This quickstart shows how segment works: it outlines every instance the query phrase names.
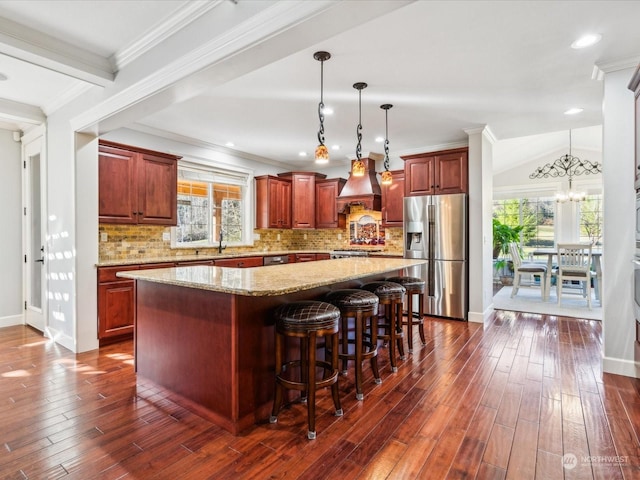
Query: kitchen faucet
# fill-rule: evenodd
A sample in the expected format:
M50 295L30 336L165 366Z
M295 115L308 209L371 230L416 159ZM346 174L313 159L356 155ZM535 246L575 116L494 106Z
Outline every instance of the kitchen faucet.
M223 231L224 230L220 229L219 236L219 240L218 253L221 254L222 252L226 247L226 245L224 246L222 245L223 239Z

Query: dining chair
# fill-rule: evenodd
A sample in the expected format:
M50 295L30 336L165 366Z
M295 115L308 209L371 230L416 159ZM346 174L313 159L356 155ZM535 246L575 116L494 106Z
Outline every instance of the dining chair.
M561 305L563 285L564 281L576 280L581 282L583 286L583 296L586 296L588 309L591 309L591 287L592 277L595 277L595 272L591 271L592 255L592 245L589 243L560 243L557 245L558 253L558 257L557 280L556 284L558 301L558 305Z
M539 263L526 263L522 261L519 245L515 242L511 242L509 245L509 252L513 263L514 271L514 277L513 286L511 294L512 299L517 293L520 287L521 279L522 274L529 274L540 277L541 295L543 300L545 300L547 291L546 280L547 266Z

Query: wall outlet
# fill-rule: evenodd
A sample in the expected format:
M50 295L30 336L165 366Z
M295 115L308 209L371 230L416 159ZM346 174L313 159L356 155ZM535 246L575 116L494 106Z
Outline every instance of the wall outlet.
M277 240L280 241L281 239L281 235L279 232L277 235Z
M170 232L163 232L162 236L162 240L165 241L169 241L171 240L171 236Z
M261 237L259 233L254 233L253 235L253 239L256 240L260 240Z
M337 239L340 240L342 240L342 234L340 233L337 234Z
M103 242L107 242L108 240L108 234L105 232L101 232L100 237L100 241Z
M304 237L304 240L307 240L308 236L306 233L305 233L303 237Z

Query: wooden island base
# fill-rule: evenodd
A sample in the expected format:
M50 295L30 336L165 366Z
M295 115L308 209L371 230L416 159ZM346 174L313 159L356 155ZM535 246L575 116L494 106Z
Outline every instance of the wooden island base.
M274 323L271 317L272 310L280 304L298 300L318 299L331 290L341 288L355 288L367 282L391 276L387 273L278 296L247 296L159 283L137 279L136 305L135 354L136 370L138 374L174 392L176 402L210 420L235 435L257 422L267 420L272 405L274 386Z

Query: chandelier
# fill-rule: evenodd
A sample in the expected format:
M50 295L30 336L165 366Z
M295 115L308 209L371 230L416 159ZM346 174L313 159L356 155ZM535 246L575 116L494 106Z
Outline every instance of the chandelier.
M385 170L381 173L381 183L387 185L392 184L392 175L389 169L389 153L388 126L388 110L394 106L390 104L384 104L379 107L385 111L385 131L384 150L385 154L384 161L383 165Z
M550 163L538 168L528 176L530 179L555 178L567 176L568 178L569 188L568 192L560 192L556 194L556 201L562 203L568 201L579 202L585 199L586 193L573 191L572 186L572 181L574 176L597 174L601 172L601 164L587 160L581 160L571 154L571 130L569 130L569 153L564 155Z
M325 51L319 51L314 54L314 58L321 63L320 101L318 105L318 113L320 125L319 126L319 130L317 136L319 143L315 151L315 162L319 164L324 164L329 162L329 153L327 148L324 143L324 114L323 91L323 65L325 61L331 58L330 53Z

